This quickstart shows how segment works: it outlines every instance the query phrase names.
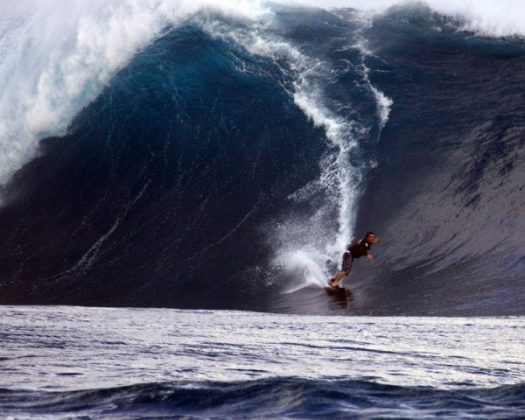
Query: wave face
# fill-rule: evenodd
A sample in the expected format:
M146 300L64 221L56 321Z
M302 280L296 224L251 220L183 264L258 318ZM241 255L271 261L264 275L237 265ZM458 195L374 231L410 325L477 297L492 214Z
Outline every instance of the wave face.
M444 16L423 5L395 7L375 16L355 9L322 10L278 5L250 7L241 2L235 12L224 6L171 9L161 1L125 3L110 11L97 2L89 11L81 6L65 12L43 9L28 18L23 9L14 8L2 24L2 49L30 53L37 38L33 18L51 24L68 13L73 16L61 43L46 38L50 62L30 54L33 73L8 81L0 107L13 100L13 111L0 123L0 132L5 140L3 206L0 210L0 286L2 303L49 303L224 308L329 313L343 309L353 313L506 314L523 312L525 267L524 218L524 112L522 71L525 60L523 39L487 37L465 31L468 21ZM375 264L357 263L347 284L353 296L326 297L322 288L346 242L372 228L382 236ZM0 68L2 79L16 66L16 54ZM95 27L101 34L94 44L84 39ZM34 159L34 141L43 136Z
M422 7L411 10L409 15L401 8L376 21L368 34L382 61L371 70L376 76L371 78L395 101L391 117L376 148L378 166L369 176L367 192L360 203L359 226L374 225L385 237L374 269L363 275L363 287L368 289L372 300L404 300L417 312L426 307L428 313L462 313L519 312L525 297L522 281L525 277L525 206L525 154L524 150L525 104L519 97L524 81L519 73L525 62L525 45L522 39L490 39L457 32L454 23ZM387 35L393 31L398 35L385 42Z

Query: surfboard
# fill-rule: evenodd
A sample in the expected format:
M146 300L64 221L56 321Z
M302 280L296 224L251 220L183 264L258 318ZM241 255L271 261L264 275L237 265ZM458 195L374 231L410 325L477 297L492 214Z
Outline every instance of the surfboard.
M326 286L325 289L326 291L334 293L341 293L346 291L347 289L343 287L338 287Z

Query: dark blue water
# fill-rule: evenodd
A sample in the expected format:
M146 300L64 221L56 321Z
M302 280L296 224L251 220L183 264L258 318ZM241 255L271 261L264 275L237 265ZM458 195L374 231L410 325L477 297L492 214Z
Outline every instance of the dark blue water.
M0 390L0 404L4 407L3 414L14 415L32 413L33 417L44 416L105 417L135 419L143 418L210 417L242 418L248 417L275 418L324 418L328 417L373 418L391 417L402 418L438 417L445 418L473 417L478 418L517 418L525 415L525 390L523 385L505 386L488 390L484 389L465 391L441 391L426 387L402 387L377 384L365 381L310 381L292 378L273 379L228 383L204 383L197 386L173 383L157 383L99 390L63 392L47 392Z
M76 115L65 136L42 139L39 156L23 166L3 189L4 204L0 211L0 302L7 304L64 304L242 309L288 312L426 315L522 315L525 301L524 139L525 127L524 89L525 45L521 38L491 38L460 30L462 21L437 14L424 5L391 8L387 13L367 19L352 9L330 11L273 6L273 15L260 23L208 11L158 29L159 34L116 73L97 97ZM335 269L345 242L372 229L381 236L374 264L357 261L347 284L352 298L326 297L322 286Z
M35 301L42 299L49 303L79 303L130 304L141 294L145 305L174 304L186 307L233 307L239 280L231 277L234 273L264 258L268 251L255 242L256 230L286 196L297 189L301 180L315 175L316 169L311 166L321 152L323 134L309 125L303 113L296 109L277 82L288 83L286 75L271 61L249 56L238 47L213 39L198 28L187 27L171 32L137 58L117 76L110 87L87 109L77 117L69 138L43 140L43 157L32 162L11 184L20 196L4 212L10 230L19 223L24 223L23 248L31 253L49 239L48 250L33 256L30 271L16 275L21 281L40 284ZM236 59L264 74L251 77L235 71ZM126 287L108 289L107 278L126 283ZM41 230L36 236L26 222L28 216ZM265 122L250 122L255 115L265 115ZM196 279L206 276L207 280L196 289ZM294 132L294 137L283 136L282 131ZM48 252L57 252L57 259L49 258Z

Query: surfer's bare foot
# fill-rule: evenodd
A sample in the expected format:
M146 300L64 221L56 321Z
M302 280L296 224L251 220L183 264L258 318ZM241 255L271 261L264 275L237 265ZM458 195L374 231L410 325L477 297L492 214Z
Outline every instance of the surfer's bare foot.
M336 288L338 286L334 278L333 278L329 280L329 284L331 287Z

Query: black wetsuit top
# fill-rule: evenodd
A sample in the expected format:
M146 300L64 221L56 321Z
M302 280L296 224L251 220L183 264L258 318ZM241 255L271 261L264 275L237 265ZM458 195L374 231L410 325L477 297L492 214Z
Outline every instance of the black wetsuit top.
M369 250L371 246L371 244L369 243L364 239L358 243L354 245L350 248L350 254L351 252L353 258L359 258L363 256L367 256Z
M349 273L352 267L353 260L362 256L367 256L370 248L372 244L368 243L367 241L363 239L358 243L354 245L348 250L343 254L342 266L341 270L347 273Z

